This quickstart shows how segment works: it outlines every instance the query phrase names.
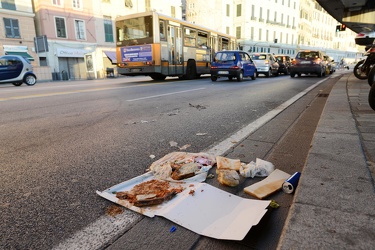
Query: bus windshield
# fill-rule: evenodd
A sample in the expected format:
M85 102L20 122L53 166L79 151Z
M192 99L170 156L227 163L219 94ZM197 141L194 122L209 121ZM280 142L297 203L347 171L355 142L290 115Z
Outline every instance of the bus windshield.
M147 16L143 17L134 18L116 22L117 42L118 45L131 45L144 44L148 44L153 42L152 16Z

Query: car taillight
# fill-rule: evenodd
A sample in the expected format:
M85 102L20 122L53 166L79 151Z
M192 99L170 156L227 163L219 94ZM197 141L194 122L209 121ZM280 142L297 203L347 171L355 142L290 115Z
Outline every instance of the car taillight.
M215 66L211 66L211 69L217 69L219 67Z
M229 67L232 69L239 69L239 66L236 65L234 66Z
M265 60L265 64L269 64L269 60Z
M359 33L358 32L357 37L364 37L366 35L363 33Z
M375 47L371 47L367 52L368 53L375 53Z
M296 65L297 61L296 63L296 59L293 59L291 63L293 64L291 65Z

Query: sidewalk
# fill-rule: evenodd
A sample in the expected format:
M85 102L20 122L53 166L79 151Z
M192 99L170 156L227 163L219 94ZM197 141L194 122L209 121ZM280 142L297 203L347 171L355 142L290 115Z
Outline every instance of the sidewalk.
M359 80L352 74L347 74L337 82L330 93L315 133L311 149L300 179L281 239L278 245L278 249L373 249L375 242L375 191L374 187L375 167L375 112L369 106L367 99L370 88L366 80Z

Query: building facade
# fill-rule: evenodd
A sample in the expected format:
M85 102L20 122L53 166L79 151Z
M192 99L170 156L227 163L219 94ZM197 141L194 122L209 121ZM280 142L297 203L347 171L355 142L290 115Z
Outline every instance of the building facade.
M39 59L35 50L34 39L36 36L36 32L34 24L34 19L35 15L33 9L31 0L0 0L0 55L7 55L16 54L21 55L29 59L33 65L33 69L38 76L38 79L42 80L51 76L49 67L40 66Z
M33 5L35 12L35 22L36 32L38 36L46 36L48 44L48 51L38 53L39 60L42 65L46 65L50 67L52 72L51 76L53 80L68 80L106 78L107 69L110 68L116 73L115 40L115 21L116 17L144 11L157 11L180 18L182 18L181 1L171 0L163 1L163 5L158 1L142 0L42 0L33 0Z
M186 20L194 23L203 24L209 27L231 35L236 36L239 48L251 52L266 52L278 54L286 54L294 57L297 51L301 49L319 49L324 51L336 61L346 57L354 58L358 57L358 49L354 41L355 33L348 29L344 32L336 32L336 25L339 23L332 17L314 0L264 0L260 1L254 0L207 0L203 2L198 0L186 0Z

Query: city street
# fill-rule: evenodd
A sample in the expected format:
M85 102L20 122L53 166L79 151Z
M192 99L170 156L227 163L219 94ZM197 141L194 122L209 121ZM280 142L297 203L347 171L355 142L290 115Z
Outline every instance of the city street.
M256 160L252 157L264 157L285 171L294 171L303 166L312 136L325 102L323 97L316 104L312 103L320 93L329 93L334 75L329 78L310 76L292 78L284 76L266 78L262 76L254 80L249 79L239 82L223 79L213 82L207 77L189 81L181 81L176 78L168 78L164 81L153 81L147 77L123 77L100 80L41 82L32 87L24 86L16 87L10 84L0 85L1 128L0 133L1 148L0 187L2 191L0 203L2 223L0 227L1 249L50 249L59 245L63 248L81 243L80 249L96 249L106 247L131 228L136 228L129 236L129 249L134 249L137 244L147 244L136 241L152 236L151 230L162 230L169 234L170 223L163 218L147 218L125 209L118 217L118 224L107 212L114 204L96 195L95 190L104 190L114 185L144 173L153 161L173 151L201 152L208 150L318 82L317 87L290 106L285 116L273 118L273 125L260 131L257 138L260 142L265 138L275 138L270 150L260 146L252 152L244 153L242 161ZM266 229L251 231L245 242L221 241L203 238L183 228L178 228L178 244L160 246L170 235L148 244L151 250L159 243L159 249L190 248L212 248L220 246L229 249L234 246L271 248L276 245L293 197L280 194L270 197L282 205L265 219L264 227L273 226ZM314 121L292 128L309 105L314 111L310 114ZM226 191L253 199L241 191L242 186L238 188L220 187ZM293 141L293 137L300 136L295 143L285 143L287 138ZM215 178L207 182L220 188ZM91 234L90 242L85 238L87 234Z

